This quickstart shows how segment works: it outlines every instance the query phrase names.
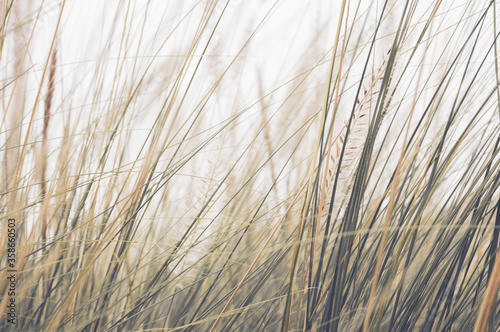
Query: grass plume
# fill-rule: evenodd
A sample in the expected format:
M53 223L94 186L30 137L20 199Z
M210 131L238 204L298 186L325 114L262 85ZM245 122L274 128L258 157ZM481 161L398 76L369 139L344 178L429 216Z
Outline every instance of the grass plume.
M251 1L38 1L6 1L0 5L0 46L1 96L0 151L2 184L0 198L1 258L0 307L6 308L15 296L15 323L2 319L0 331L495 331L500 325L499 289L500 285L500 76L498 66L497 4L493 1L373 1L357 0L308 2L273 0L256 4ZM10 247L9 220L15 220L15 260L9 260ZM15 295L6 274L15 269Z

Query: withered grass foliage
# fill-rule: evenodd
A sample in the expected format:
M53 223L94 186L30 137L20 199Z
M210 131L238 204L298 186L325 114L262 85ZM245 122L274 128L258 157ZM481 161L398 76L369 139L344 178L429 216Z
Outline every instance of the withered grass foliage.
M1 170L0 221L2 331L498 331L500 325L499 289L500 285L500 78L498 60L497 4L493 1L298 1L125 1L5 0L1 2L0 33L1 108L0 147ZM16 219L16 325L9 324L5 314L8 297L7 262L7 219Z

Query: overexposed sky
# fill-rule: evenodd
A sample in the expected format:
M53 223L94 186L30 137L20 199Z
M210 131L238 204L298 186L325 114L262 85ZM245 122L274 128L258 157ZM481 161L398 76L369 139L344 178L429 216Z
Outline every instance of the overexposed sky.
M187 145L194 147L215 133L232 117L238 115L227 131L217 137L184 171L189 175L198 174L208 162L220 165L233 165L243 153L239 165L265 160L270 155L253 155L245 150L250 144L267 145L265 130L258 134L267 120L274 150L285 144L275 158L277 163L284 165L295 144L302 138L300 157L288 166L291 177L304 172L308 164L297 162L310 157L308 151L316 142L320 121L313 121L309 129L301 129L307 121L319 115L327 88L331 58L340 16L340 1L310 0L253 1L249 0L221 1L215 7L205 32L198 34L214 1L138 1L66 0L56 40L57 56L56 83L48 144L51 155L56 156L64 135L64 127L68 123L76 146L86 141L89 131L94 133L93 144L104 145L111 132L109 128L125 105L127 98L142 78L141 87L129 108L114 150L117 154L125 146L125 161L133 162L145 156L140 151L155 120L168 107L169 93L177 90L179 94L171 106L177 115L168 119L165 128L173 128L176 135L163 132L172 148L185 138L181 136L194 122L198 133L187 137ZM418 94L416 114L424 110L444 73L489 2L483 1L473 7L469 1L443 1L417 52L410 63L406 64L436 1L419 1L412 19L410 32L405 38L396 67L406 71L394 100L392 111L409 106ZM9 96L16 96L25 102L21 127L24 134L34 109L34 121L30 141L40 142L46 84L42 88L40 102L33 107L61 8L61 0L45 0L37 22L41 1L19 0L9 21L12 27L23 26L7 33L0 63L4 97L2 112L5 116ZM342 72L344 91L339 102L339 125L349 113L377 22L385 1L348 2L348 43ZM389 1L363 86L368 86L370 78L387 59L406 1ZM469 81L492 42L492 18L490 14L478 33L479 37L474 54L470 42L450 80L451 85L461 81L466 62ZM494 69L490 57L489 64L477 79L477 90L470 93L466 101L473 108L479 106L494 81ZM11 78L17 75L15 65L34 31L22 69L24 74L13 94ZM451 109L455 95L445 95L441 102ZM0 133L3 141L9 132L9 115ZM339 55L346 30L342 21L338 49ZM435 114L436 129L448 114ZM92 173L99 157L97 153L87 171ZM401 112L397 122L403 124L408 113ZM212 38L201 62L199 61L209 38ZM195 122L196 112L202 108L202 115ZM222 17L212 37L218 16ZM419 75L427 77L428 81L419 80ZM7 112L19 112L12 106ZM55 170L55 160L48 168ZM290 191L283 188L277 195ZM197 70L191 85L190 77ZM485 123L493 118L485 116ZM461 117L468 119L466 112Z

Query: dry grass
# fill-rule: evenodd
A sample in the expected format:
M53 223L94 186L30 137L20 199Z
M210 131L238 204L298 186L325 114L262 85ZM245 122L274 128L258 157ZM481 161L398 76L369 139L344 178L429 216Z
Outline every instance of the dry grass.
M0 128L2 257L0 287L2 309L15 298L16 324L10 324L5 311L0 330L47 331L496 331L500 325L499 289L500 201L500 80L497 55L497 4L490 1L343 1L339 2L247 1L82 1L38 0L33 2L5 0L0 5L1 124ZM16 219L15 264L9 262L9 219ZM16 271L15 295L9 293L11 268Z

